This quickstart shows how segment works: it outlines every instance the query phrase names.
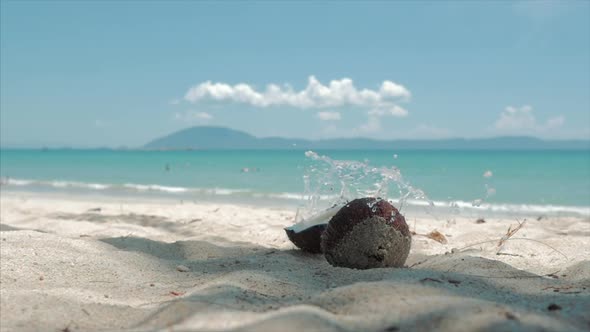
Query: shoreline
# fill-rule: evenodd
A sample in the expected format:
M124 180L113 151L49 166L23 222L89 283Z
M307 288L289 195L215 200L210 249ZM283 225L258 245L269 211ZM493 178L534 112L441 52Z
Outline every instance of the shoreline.
M57 197L68 199L79 197L83 199L95 199L109 201L128 201L173 202L227 204L262 207L268 207L294 210L305 207L307 201L303 194L285 193L255 193L245 190L216 188L210 189L204 189L194 192L163 192L149 189L132 191L132 190L87 189L71 187L55 188L23 188L5 184L0 186L0 193L11 195ZM483 201L477 207L473 202L459 201L432 201L434 205L430 206L427 200L408 200L401 205L408 212L422 217L431 216L438 218L451 218L463 216L474 217L505 217L514 216L520 219L526 218L571 217L590 218L590 206L514 203L491 203ZM330 203L335 201L335 197L321 197L318 208L328 208ZM399 206L399 202L393 198L392 204ZM222 194L215 194L215 190L219 191Z
M99 199L82 196L7 193L3 190L0 199L0 268L0 331L75 330L162 331L169 329L199 331L224 330L235 331L314 330L337 331L429 330L454 331L458 329L492 331L500 329L517 331L548 330L583 331L590 327L587 311L590 303L590 218L570 217L549 217L539 220L531 219L508 241L498 248L498 243L509 227L518 225L513 218L487 218L479 224L471 215L440 219L406 213L407 223L415 233L406 268L355 270L330 266L322 256L303 253L288 241L283 228L292 224L296 212L292 209L206 202L196 203L135 199L118 202L116 198ZM436 230L443 235L446 243L437 242L425 235Z

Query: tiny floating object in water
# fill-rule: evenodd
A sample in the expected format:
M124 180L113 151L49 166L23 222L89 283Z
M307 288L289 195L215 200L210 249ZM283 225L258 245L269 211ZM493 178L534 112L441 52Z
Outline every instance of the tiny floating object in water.
M305 219L289 227L285 228L286 234L291 242L304 251L312 253L321 253L321 236L327 226L330 219L340 210L341 206L336 205L322 212L307 219Z
M348 203L332 217L321 237L321 248L326 258L331 265L336 266L360 269L387 267L402 267L408 256L411 244L411 234L404 218L395 207L385 200L373 197L356 199Z

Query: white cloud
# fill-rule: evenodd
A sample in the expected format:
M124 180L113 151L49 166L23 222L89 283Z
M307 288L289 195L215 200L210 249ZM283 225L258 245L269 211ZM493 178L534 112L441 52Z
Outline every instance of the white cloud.
M495 122L495 127L500 130L509 130L530 129L536 127L536 120L532 113L532 106L526 105L519 108L511 106L506 107L504 111L501 114L499 119Z
M316 115L320 120L325 121L334 121L341 120L341 114L338 112L318 112Z
M194 116L197 118L205 120L209 120L213 118L214 117L210 114L205 112L199 112L194 114Z
M389 115L397 117L404 117L408 115L408 111L405 109L397 105L392 105L394 106L377 108L368 111L368 115L371 116L384 116Z
M558 117L554 117L547 120L545 125L547 129L551 128L555 128L560 127L565 123L565 117L563 116L556 116Z
M387 80L382 83L380 90L381 96L387 97L391 97L395 98L402 97L409 98L410 96L410 92L403 86Z
M348 78L331 81L325 86L313 76L309 76L307 87L297 92L289 85L280 86L276 84L269 84L264 91L258 91L250 85L241 83L234 85L223 83L215 83L207 81L190 88L184 96L185 100L192 103L198 103L203 101L232 102L245 104L256 107L284 106L303 109L317 109L349 106L368 109L395 109L396 102L410 100L411 92L402 85L387 80L383 82L378 90L363 89L359 90L354 85L352 80Z
M205 122L210 120L214 118L211 114L204 112L199 112L190 110L183 113L175 113L174 118L175 116L175 119L189 122L194 121Z
M543 131L549 129L554 129L562 126L565 122L565 117L560 115L555 117L550 118L544 123L538 123L533 113L533 108L529 105L525 105L521 107L508 106L500 115L500 118L495 123L495 128L500 131L518 133L534 133Z

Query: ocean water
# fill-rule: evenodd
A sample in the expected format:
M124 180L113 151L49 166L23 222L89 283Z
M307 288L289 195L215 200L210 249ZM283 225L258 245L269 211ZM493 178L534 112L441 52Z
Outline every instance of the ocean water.
M542 214L554 213L590 215L590 151L397 151L391 150L369 151L315 151L317 155L300 150L276 151L163 151L65 150L0 150L0 173L3 191L58 191L112 195L145 195L173 197L190 200L203 200L212 199L261 204L283 202L287 204L308 204L312 196L329 203L343 195L347 198L367 194L378 194L408 206L425 206L451 210L476 209L510 213L516 212Z

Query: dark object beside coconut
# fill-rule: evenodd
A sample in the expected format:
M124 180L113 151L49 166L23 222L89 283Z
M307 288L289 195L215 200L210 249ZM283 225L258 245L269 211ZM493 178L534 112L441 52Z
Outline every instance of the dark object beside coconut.
M299 248L305 251L312 253L321 253L321 247L320 243L321 235L327 227L326 223L312 226L301 231L297 232L293 229L289 228L285 228L289 240Z
M411 234L404 218L395 207L385 200L378 198L362 198L353 200L340 209L331 219L321 237L321 249L330 264L336 266L363 269L385 267L402 267L408 256L411 244Z
M326 228L331 217L342 207L336 205L324 211L289 227L285 228L286 234L291 242L304 251L312 253L321 253L321 236Z

